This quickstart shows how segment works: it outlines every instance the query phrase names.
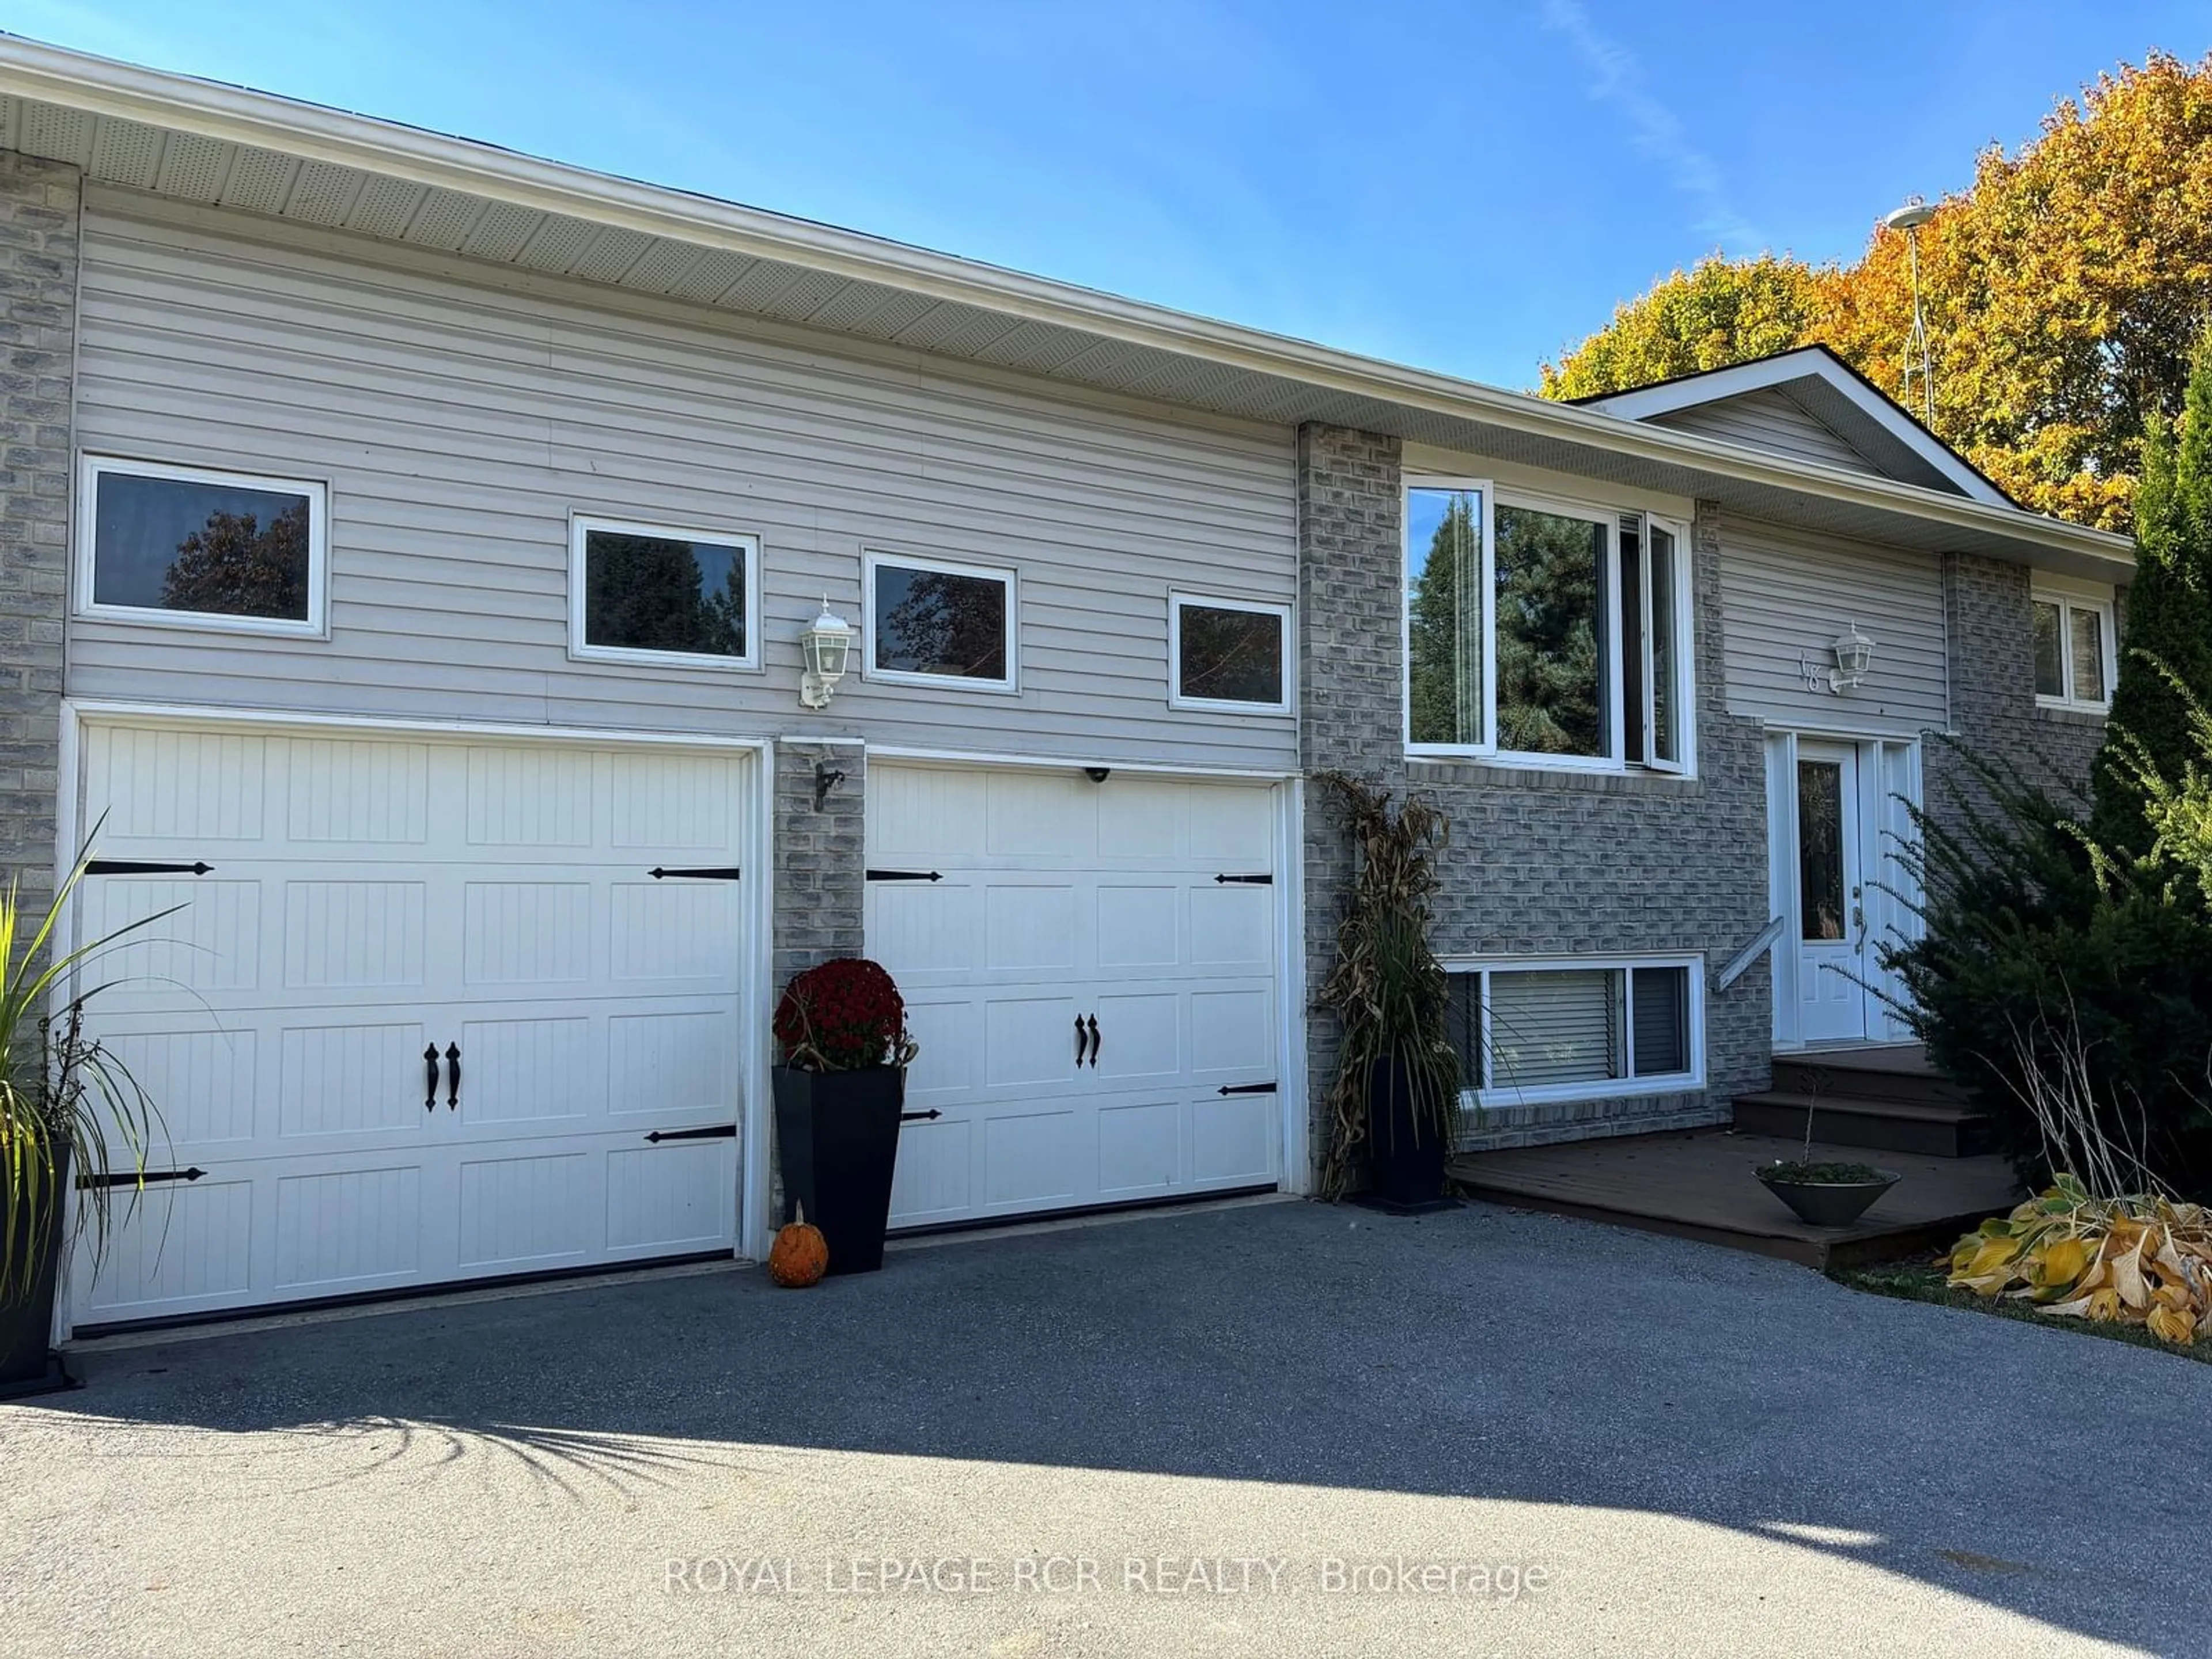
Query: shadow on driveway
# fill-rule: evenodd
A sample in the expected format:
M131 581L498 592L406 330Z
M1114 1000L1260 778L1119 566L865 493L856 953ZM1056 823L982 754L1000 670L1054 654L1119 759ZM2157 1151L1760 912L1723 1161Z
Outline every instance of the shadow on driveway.
M477 1457L515 1461L564 1500L664 1486L702 1466L744 1473L760 1448L802 1448L1648 1511L1814 1546L2079 1633L2167 1653L2204 1641L2203 1494L2212 1482L2212 1370L2118 1345L1846 1291L1804 1270L1692 1244L1481 1206L1413 1222L1297 1202L896 1250L882 1273L782 1293L754 1270L678 1276L122 1349L85 1358L86 1389L39 1403L41 1412L216 1430L345 1437L360 1445L342 1479Z

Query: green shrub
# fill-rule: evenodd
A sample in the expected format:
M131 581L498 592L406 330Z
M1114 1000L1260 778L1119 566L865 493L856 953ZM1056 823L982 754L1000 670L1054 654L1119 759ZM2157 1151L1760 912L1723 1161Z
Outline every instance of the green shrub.
M1953 823L1916 809L1918 843L1905 854L1922 890L1923 938L1884 947L1883 964L1900 978L1910 1001L1901 1012L1936 1066L1971 1088L1993 1122L1999 1144L2033 1186L2049 1178L2040 1133L2025 1101L2019 1036L2041 1066L2057 1066L2059 1034L2077 1024L2104 1129L2119 1144L2136 1148L2151 1170L2180 1196L2212 1197L2212 919L2194 876L2165 857L2107 851L2081 826L2089 802L2079 790L1959 749L1970 784L1946 786L1958 804Z

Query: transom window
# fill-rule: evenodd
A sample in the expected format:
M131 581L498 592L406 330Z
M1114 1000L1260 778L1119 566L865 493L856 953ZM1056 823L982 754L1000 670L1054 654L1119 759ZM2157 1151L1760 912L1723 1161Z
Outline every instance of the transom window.
M572 653L580 658L745 669L758 665L757 612L759 543L754 537L578 517L571 524L570 619Z
M1407 487L1406 519L1407 743L1413 754L1494 756L1547 765L1686 771L1692 746L1689 728L1687 566L1680 527L1642 513L1617 514L1534 499L1502 499L1485 483L1421 478Z
M88 456L82 461L76 583L81 613L255 632L319 635L325 628L327 566L326 493L319 483Z
M1703 1086L1701 987L1693 961L1667 961L1506 963L1452 968L1449 1034L1462 1057L1463 1076L1479 1103L1498 1105L1669 1091Z
M2103 712L2110 707L2114 653L2113 605L2109 597L2039 587L2032 597L2035 687L2039 703Z
M1285 666L1289 658L1290 607L1281 605L1177 594L1170 594L1170 704L1176 707L1231 708L1249 712L1287 712L1289 706Z
M1013 572L999 568L921 561L889 554L866 555L867 670L870 678L928 684L958 684L978 689L1014 690L1016 682L1016 590Z

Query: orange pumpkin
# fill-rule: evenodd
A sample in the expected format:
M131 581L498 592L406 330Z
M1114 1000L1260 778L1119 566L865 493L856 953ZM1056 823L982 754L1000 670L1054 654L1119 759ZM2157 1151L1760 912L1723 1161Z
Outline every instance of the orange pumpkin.
M807 1288L817 1283L825 1273L829 1261L829 1249L822 1231L805 1220L803 1206L796 1206L796 1219L781 1229L773 1242L768 1261L769 1275L777 1285L787 1288Z

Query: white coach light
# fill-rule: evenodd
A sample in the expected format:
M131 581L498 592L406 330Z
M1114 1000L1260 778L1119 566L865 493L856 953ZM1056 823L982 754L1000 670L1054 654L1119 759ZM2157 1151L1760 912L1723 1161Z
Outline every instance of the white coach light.
M830 610L825 595L822 611L799 637L805 667L801 679L800 699L803 707L817 709L829 707L835 686L846 675L856 630Z

